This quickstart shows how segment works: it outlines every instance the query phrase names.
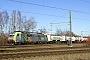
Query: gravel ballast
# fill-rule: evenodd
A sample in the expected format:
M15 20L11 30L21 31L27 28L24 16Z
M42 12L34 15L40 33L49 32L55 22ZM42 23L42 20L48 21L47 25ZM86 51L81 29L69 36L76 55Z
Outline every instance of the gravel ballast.
M90 60L90 53L77 53L75 54L70 54L58 55L53 55L43 56L39 56L27 57L14 58L12 59L11 58L5 59L1 59L3 60Z

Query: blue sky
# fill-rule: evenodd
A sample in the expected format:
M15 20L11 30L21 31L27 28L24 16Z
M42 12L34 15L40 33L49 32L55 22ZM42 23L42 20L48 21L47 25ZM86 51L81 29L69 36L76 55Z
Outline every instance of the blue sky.
M0 3L0 8L1 8L0 11L2 11L1 9L18 10L16 11L20 10L18 11L25 11L20 13L22 13L22 16L26 16L29 20L30 17L34 17L36 22L37 22L37 29L39 29L45 27L50 33L50 23L53 22L55 23L60 22L69 22L70 18L69 20L69 10L73 10L75 11L71 11L72 19L72 30L75 34L80 35L81 33L81 31L86 31L88 32L83 32L83 34L88 35L90 35L90 27L89 29L90 25L90 7L89 9L90 4L90 0L17 0L15 1L19 1L31 3L35 4L44 5L44 6L33 5L31 4L26 4L14 2L7 0L1 0ZM63 24L53 24L53 29L52 27L53 33L54 33L56 29L57 28L61 28L63 30L69 30L69 25L67 24L61 23ZM56 7L56 8L43 7L45 6ZM11 15L11 11L9 11L7 10L10 15ZM39 15L41 14L48 14L46 15ZM61 9L55 9L57 8L63 8ZM49 15L55 15L53 16L47 16ZM23 13L25 12L30 12L28 13ZM39 13L37 14L32 14L34 13ZM63 9L67 9L68 10L63 10ZM76 11L80 11L81 12L76 12ZM86 12L86 13L82 13L82 12ZM60 16L64 16L63 17L59 17ZM87 12L89 14L86 14ZM84 2L87 1L89 2ZM59 16L57 17L55 16Z

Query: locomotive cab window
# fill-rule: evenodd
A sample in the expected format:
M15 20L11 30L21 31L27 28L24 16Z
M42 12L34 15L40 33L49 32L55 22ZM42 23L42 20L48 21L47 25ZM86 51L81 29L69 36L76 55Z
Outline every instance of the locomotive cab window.
M9 37L13 37L15 35L9 35Z
M44 36L47 37L47 35Z
M19 36L19 34L16 35Z
M28 37L32 37L32 34L27 34Z
M30 34L30 37L32 37L32 34Z

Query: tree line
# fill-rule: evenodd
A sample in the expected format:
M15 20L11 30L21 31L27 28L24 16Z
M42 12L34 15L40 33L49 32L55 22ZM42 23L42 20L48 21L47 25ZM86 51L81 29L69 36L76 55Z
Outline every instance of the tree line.
M65 31L60 28L57 28L55 34L55 35L62 36L62 35L65 36L70 36L70 31L66 29ZM76 33L71 32L72 36L80 36L75 34Z
M19 11L13 10L11 14L9 15L10 14L6 11L1 11L0 14L0 33L10 33L17 30L18 31L25 31L29 32L30 31L34 31L35 27L36 29L37 23L33 17L30 17L28 20L26 16L22 16L21 12ZM67 31L60 30L62 29L58 28L57 27L56 32L54 35L62 35L69 36L70 35L70 31L66 30ZM38 30L37 31L37 32L46 33L48 32L46 28L42 28ZM76 36L77 35L72 32L72 36Z
M9 13L6 11L1 11L0 14L0 32L3 33L8 33L9 32L10 33L17 30L20 31L29 31L35 29L37 25L37 23L33 17L30 17L28 20L26 16L22 16L21 12L19 11L13 10L10 16L9 17Z

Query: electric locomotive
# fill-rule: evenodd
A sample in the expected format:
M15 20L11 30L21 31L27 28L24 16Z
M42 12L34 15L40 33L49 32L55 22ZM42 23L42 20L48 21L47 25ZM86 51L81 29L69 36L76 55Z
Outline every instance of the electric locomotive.
M22 44L35 43L47 43L48 41L47 35L40 33L30 32L16 31L12 34L10 34L9 38L8 36L8 41L7 42L11 44Z

